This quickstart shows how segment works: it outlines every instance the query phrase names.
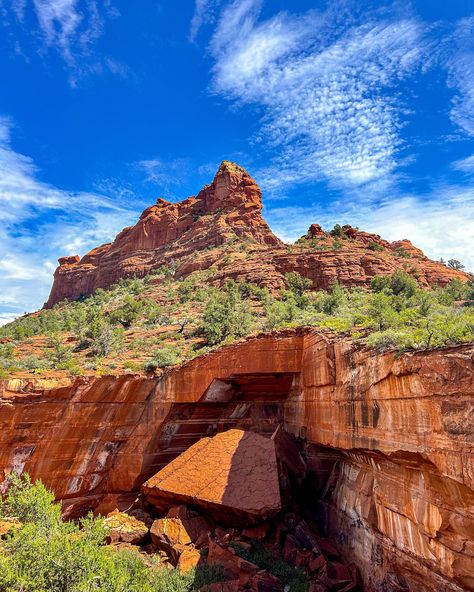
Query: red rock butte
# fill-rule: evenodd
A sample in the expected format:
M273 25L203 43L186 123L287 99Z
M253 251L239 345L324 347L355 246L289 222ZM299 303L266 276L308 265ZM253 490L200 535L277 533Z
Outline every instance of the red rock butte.
M335 245L335 238L315 224L311 225L306 235L291 249L275 236L262 216L262 193L257 184L243 168L231 162L223 160L212 182L204 187L196 196L174 204L161 198L142 213L136 225L123 229L113 242L97 247L81 258L77 255L61 257L55 273L53 287L45 307L49 308L65 299L74 300L91 294L98 288L106 288L124 277L143 277L155 269L171 263L177 265L176 274L178 278L197 270L216 268L216 282L237 277L242 281L250 281L276 290L284 286L284 274L293 270L312 280L313 288L326 289L336 282L346 286L367 286L376 274L389 274L409 264L421 285L436 284L444 285L454 278L466 279L466 274L430 260L407 240L389 243L378 236L347 226L342 227L340 241ZM238 266L224 257L221 249L225 245L229 249L243 247ZM408 258L399 257L402 251Z

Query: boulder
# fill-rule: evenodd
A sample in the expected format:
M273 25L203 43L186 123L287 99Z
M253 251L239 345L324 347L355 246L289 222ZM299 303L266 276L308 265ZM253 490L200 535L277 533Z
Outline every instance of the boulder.
M196 549L192 547L187 547L182 551L180 555L177 563L177 567L181 573L186 573L191 570L195 568L199 564L201 560L201 556L200 552Z
M212 529L210 521L191 510L185 505L172 507L168 512L166 518L172 518L179 519L182 525L192 542L194 543L203 536L207 538L208 535Z
M127 513L127 514L134 517L138 520L142 522L149 528L150 528L153 522L153 518L151 517L149 513L139 508L137 508L128 512Z
M154 521L150 531L152 542L155 547L164 551L169 555L173 554L173 547L176 545L187 545L193 543L183 524L179 518L162 518Z
M233 429L210 438L203 438L171 462L143 485L142 490L148 502L160 508L178 501L202 508L218 520L228 524L235 523L241 526L252 524L272 515L279 511L281 507L278 473L274 442L256 433Z
M105 519L105 523L109 529L108 538L109 542L113 544L124 542L122 543L138 544L143 542L148 534L149 529L145 523L132 516L120 511L117 509L109 513Z
M231 580L238 579L241 587L249 586L252 579L259 571L258 566L238 556L232 548L228 546L222 545L216 541L211 540L209 545L208 564L213 565L222 566L227 577Z

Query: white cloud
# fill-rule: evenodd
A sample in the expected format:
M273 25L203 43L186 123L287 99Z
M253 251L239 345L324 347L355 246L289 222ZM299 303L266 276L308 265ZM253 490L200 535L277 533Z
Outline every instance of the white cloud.
M253 104L265 108L260 140L276 151L273 165L262 171L260 176L265 188L324 179L340 187L352 187L387 179L396 169L399 151L403 146L400 130L406 110L398 95L399 85L430 60L430 45L424 27L412 17L388 21L371 21L370 14L365 15L365 25L339 24L335 15L310 11L301 17L283 13L262 21L258 20L261 7L261 0L237 0L224 9L209 47L216 60L213 72L213 90L239 103Z
M14 320L20 315L16 313L2 312L0 312L0 326L2 326L13 321Z
M466 173L474 173L474 154L470 156L456 161L452 163L452 167L456 170Z
M112 58L106 56L94 55L94 44L103 33L106 21L110 18L116 18L121 14L111 4L111 0L10 0L11 11L4 10L5 24L21 24L21 30L31 38L40 40L41 46L40 53L44 53L45 48L57 51L69 68L69 82L74 87L80 78L90 72L97 73L107 70L116 75L124 77L129 73L127 66ZM23 42L20 35L15 34L15 52L23 56L28 60L27 53L22 46ZM37 19L34 27L29 22L27 29L25 15L28 9Z
M195 7L190 26L189 39L192 43L195 41L202 26L212 21L214 17L214 10L221 4L220 0L195 0Z
M10 143L11 123L4 117L0 123L0 316L8 307L7 313L18 314L39 308L47 298L57 257L67 254L81 254L103 242L112 239L121 228L135 220L137 213L129 209L126 200L123 204L116 198L112 199L104 195L85 192L66 191L37 180L37 168L32 159L15 151Z
M458 92L453 99L453 105L451 111L451 117L454 123L464 130L468 134L474 137L474 17L462 19L458 24L454 39L456 44L456 51L448 58L447 65L449 76L448 83Z
M72 60L71 46L77 35L79 27L83 18L77 9L78 0L33 0L33 2L40 27L44 35L47 45L52 46L57 46L60 52L67 61ZM91 5L95 8L95 2Z

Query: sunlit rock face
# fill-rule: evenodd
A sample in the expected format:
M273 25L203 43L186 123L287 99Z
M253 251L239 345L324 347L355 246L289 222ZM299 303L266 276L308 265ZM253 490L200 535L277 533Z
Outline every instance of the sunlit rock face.
M314 223L294 248L288 248L275 236L262 216L262 193L257 184L243 168L231 162L223 161L212 182L204 187L197 195L173 204L161 198L144 211L136 224L121 231L112 242L95 248L80 259L77 255L60 257L51 293L45 307L49 308L65 299L74 300L91 294L98 288L106 288L124 277L141 277L164 265L176 265L176 277L182 277L199 270L216 269L214 281L219 284L230 278L251 282L276 290L284 286L284 273L295 271L311 280L314 288L327 289L337 282L345 286L367 286L376 274L392 274L397 269L410 269L421 285L435 284L446 285L453 277L466 281L468 275L431 260L406 240L390 244L377 235L364 232L350 226L343 226L338 237L324 231ZM233 260L229 262L225 255L233 252ZM227 253L221 252L224 245Z
M141 487L147 501L156 507L168 510L176 503L190 504L208 511L222 523L235 524L241 526L261 521L276 514L281 508L278 468L274 441L251 431L231 429L209 438L202 438L158 472Z
M474 345L397 356L392 353L380 355L354 346L349 340L333 338L313 330L295 330L254 337L193 360L171 370L161 378L147 379L134 376L79 378L58 385L42 381L3 381L0 402L0 468L5 475L12 470L29 472L33 478L42 478L64 501L66 515L76 515L91 509L102 512L123 508L135 498L144 482L200 439L234 429L244 429L270 438L280 424L300 438L309 473L302 486L319 522L330 533L342 553L360 566L368 592L406 590L413 592L474 590L474 471L472 410L474 406Z

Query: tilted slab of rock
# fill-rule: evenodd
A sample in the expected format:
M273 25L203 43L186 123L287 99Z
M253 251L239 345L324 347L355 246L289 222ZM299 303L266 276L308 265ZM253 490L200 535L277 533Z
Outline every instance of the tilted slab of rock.
M201 439L145 483L142 488L147 500L161 508L178 500L204 508L225 521L244 518L250 522L256 519L270 516L278 511L281 507L278 473L274 442L256 433L233 429L210 438Z

